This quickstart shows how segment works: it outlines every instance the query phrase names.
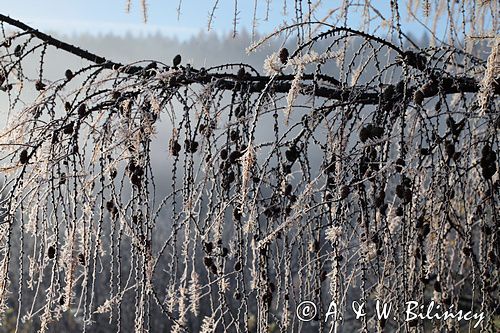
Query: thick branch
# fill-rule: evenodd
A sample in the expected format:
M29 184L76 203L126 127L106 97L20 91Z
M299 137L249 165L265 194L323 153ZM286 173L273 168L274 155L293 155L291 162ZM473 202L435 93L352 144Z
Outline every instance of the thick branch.
M66 51L79 57L98 64L103 64L108 63L110 68L123 66L123 65L116 63L109 62L103 57L94 54L75 46L57 39L40 31L29 26L24 23L4 15L0 13L0 21L7 23L24 31L26 31L48 44Z
M302 78L303 84L300 93L306 95L313 95L324 98L364 104L377 104L381 101L379 94L375 92L367 92L355 87L341 87L341 83L333 77L322 75L305 74ZM65 51L81 58L100 65L108 69L119 70L124 73L133 75L146 72L147 68L139 66L128 66L108 60L103 57L73 45L57 39L10 17L0 14L0 21L4 22L29 33L50 45ZM243 78L238 78L236 74L220 73L208 73L192 68L177 78L176 84L209 83L217 79L218 87L232 91L239 84L245 84L250 85L250 92L261 92L270 81L272 77L248 74ZM438 91L445 94L462 93L475 93L479 91L479 84L475 79L466 77L456 78L442 78L440 89L426 94L426 98L437 95ZM292 75L281 75L274 78L273 91L277 93L288 93L291 87L291 82L295 76ZM313 84L305 83L314 80L324 81L332 85L313 88ZM416 87L408 87L407 96L417 89ZM497 84L495 88L495 94L500 94L500 88ZM165 70L170 69L166 65ZM383 41L377 38L379 42ZM399 53L403 52L398 49Z

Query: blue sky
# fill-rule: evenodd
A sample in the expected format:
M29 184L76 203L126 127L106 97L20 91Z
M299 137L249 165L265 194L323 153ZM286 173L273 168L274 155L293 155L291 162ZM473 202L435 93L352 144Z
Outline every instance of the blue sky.
M160 33L184 39L207 29L209 13L212 9L214 0L182 0L181 15L177 18L177 9L179 0L151 0L147 1L149 8L148 23L144 24L139 0L132 0L132 5L130 13L125 12L126 0L0 0L0 12L23 21L45 31L54 31L66 35L81 33L101 34L112 33L122 35L128 32L136 34ZM265 22L266 8L266 1L258 0L258 30L262 33L270 32L276 26L283 23L285 19L291 22L295 3L291 0L273 0L269 13L269 20ZM220 4L215 14L214 31L224 34L232 31L234 1L226 0L219 0ZM238 29L251 29L252 23L254 1L248 0L238 2L240 13ZM420 37L424 31L415 23L405 23L405 29ZM382 13L390 17L388 5L382 5ZM358 15L353 15L351 24L355 26L359 24ZM287 3L288 15L283 15L283 3ZM334 8L340 1L324 1L328 4L332 3ZM321 8L320 13L325 13L328 8ZM406 9L402 7L402 14L406 15Z
M135 33L148 33L157 31L170 35L177 35L181 38L187 35L195 34L202 30L207 31L209 13L212 9L213 0L182 0L181 13L179 19L177 11L179 0L148 0L148 23L144 25L140 1L133 0L130 12L126 14L126 0L52 0L48 1L34 0L22 0L18 1L6 0L0 0L0 12L19 19L42 29L54 30L67 34L82 32L97 33L103 33L112 32L121 34L127 31ZM213 30L219 33L229 32L232 28L234 5L233 1L222 0L215 14L215 20L213 26ZM238 1L239 10L241 13L238 27L251 29L253 9L253 1ZM271 9L269 23L259 19L259 28L263 31L269 31L275 22L282 22L282 0L275 2L280 5ZM264 14L264 1L260 1L260 13ZM292 2L288 1L291 7Z

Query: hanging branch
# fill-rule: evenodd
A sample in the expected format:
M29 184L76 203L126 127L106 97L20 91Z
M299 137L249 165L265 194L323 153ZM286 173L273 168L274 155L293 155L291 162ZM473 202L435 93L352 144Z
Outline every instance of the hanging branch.
M47 331L92 331L97 324L102 331L236 332L371 331L408 331L424 322L395 315L411 299L424 306L431 300L443 308L486 314L468 322L432 320L426 323L437 331L468 330L496 331L494 314L498 307L498 252L500 216L498 73L499 44L492 45L487 61L446 46L410 50L366 32L326 24L328 30L314 35L310 18L315 15L312 3L295 0L294 14L297 24L280 29L271 36L296 32L300 44L291 52L281 46L264 61L265 76L247 64L230 63L208 68L194 68L175 55L171 66L155 61L119 64L52 37L2 14L0 21L22 30L4 41L0 61L0 90L8 98L9 118L0 134L2 185L0 232L0 314L5 316L5 331L20 329ZM67 69L59 80L47 80L47 47L54 47L91 62L77 70ZM343 315L352 297L366 300L366 316L358 321ZM315 303L319 321L298 321L297 308L302 300ZM401 42L398 3L391 0L392 30ZM377 318L373 299L393 306L389 318ZM333 301L342 319L324 318ZM36 75L27 68L28 59L36 58ZM351 6L342 6L340 15L347 22Z

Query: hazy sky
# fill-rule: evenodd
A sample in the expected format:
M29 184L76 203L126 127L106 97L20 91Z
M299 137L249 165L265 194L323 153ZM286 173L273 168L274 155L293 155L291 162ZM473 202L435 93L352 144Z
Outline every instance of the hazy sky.
M214 0L148 0L148 23L144 24L139 0L132 0L130 13L126 13L125 9L127 0L23 0L19 1L7 0L0 0L0 12L21 20L37 28L47 31L53 31L67 35L84 32L94 34L101 34L112 33L122 35L128 32L136 34L160 33L184 39L197 34L201 30L207 31L209 14L212 10ZM294 0L277 0L271 1L271 6L267 12L266 7L267 1L259 0L257 4L257 13L258 31L262 33L271 32L274 27L286 21L291 24L294 14ZM234 7L234 1L220 1L215 14L215 19L212 29L219 33L226 33L232 30ZM237 1L239 14L238 29L251 29L253 20L254 0ZM323 17L329 9L337 7L341 1L324 1L323 6L319 8L317 20ZM408 23L404 25L406 31L410 31L420 37L424 32L415 22ZM389 1L380 1L376 5L386 17L390 18ZM359 26L361 14L354 13L350 20L350 25L354 27ZM406 8L401 8L403 19L406 21ZM177 11L179 1L182 1L180 17ZM352 7L351 12L357 10L361 11L362 7ZM284 15L284 4L286 5L288 15ZM377 27L377 22L373 21L372 28Z

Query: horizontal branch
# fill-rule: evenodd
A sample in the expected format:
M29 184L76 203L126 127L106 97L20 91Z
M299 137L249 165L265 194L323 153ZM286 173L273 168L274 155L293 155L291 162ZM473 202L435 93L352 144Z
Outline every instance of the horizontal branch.
M302 78L303 83L299 92L304 95L312 95L323 98L363 104L377 104L381 102L380 94L376 92L367 92L365 87L343 87L337 79L326 75L304 74ZM100 65L107 69L118 70L123 73L133 75L147 72L148 68L140 66L130 66L115 62L68 43L62 41L29 26L24 23L4 15L0 14L0 21L4 22L29 33L48 44L81 58ZM184 67L184 73L175 78L176 84L182 85L196 83L207 84L216 81L218 88L232 90L239 85L244 84L248 86L251 92L260 93L272 79L268 76L246 74L243 78L231 73L208 73L202 70L192 68L188 70ZM455 78L451 77L443 77L437 82L439 88L426 93L423 98L428 98L438 94L475 93L479 92L479 84L475 79L466 77ZM278 93L288 93L295 75L279 75L274 77L272 91ZM307 81L325 81L331 86L318 86L312 83L308 85ZM411 96L418 87L407 87L406 96ZM497 84L494 90L496 94L500 94L500 88ZM164 71L170 70L170 66L165 66Z

